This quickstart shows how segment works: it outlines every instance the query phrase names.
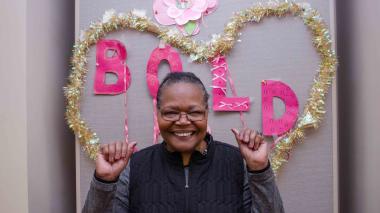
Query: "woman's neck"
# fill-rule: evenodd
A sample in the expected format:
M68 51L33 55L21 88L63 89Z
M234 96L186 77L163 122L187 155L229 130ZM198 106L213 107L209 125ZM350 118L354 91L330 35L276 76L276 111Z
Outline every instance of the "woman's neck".
M182 158L183 166L189 166L190 162L191 156L193 152L182 152L181 154ZM195 147L195 150L201 152L199 153L203 153L207 148L207 142L203 140L197 145L199 146Z
M183 165L184 167L189 166L192 153L181 153Z

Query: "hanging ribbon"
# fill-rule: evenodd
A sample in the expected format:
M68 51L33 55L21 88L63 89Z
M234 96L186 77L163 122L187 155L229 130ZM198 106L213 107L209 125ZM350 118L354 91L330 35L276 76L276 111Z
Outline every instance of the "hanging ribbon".
M128 142L129 135L128 132L128 123L127 106L127 94L125 91L124 98L124 107L125 113L124 128L125 142ZM127 85L127 76L126 72L129 70L125 69L124 70L124 84Z

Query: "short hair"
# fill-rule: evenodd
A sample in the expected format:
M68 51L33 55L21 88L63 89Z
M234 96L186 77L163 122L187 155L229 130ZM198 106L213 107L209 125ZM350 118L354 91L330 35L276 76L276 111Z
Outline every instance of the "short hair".
M161 102L161 97L163 89L167 87L176 83L189 83L197 86L202 90L203 94L203 100L207 110L208 108L208 103L209 95L206 90L204 85L202 82L194 73L190 72L169 72L165 77L159 86L156 98L157 102L157 107L159 110Z

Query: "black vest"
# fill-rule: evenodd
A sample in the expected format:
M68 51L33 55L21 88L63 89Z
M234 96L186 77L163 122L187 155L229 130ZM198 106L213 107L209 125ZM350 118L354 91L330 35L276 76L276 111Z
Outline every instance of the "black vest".
M147 148L135 153L131 159L129 209L129 213L238 213L243 212L243 195L244 173L244 164L238 148L221 142L214 141L210 135L207 135L208 149L207 155L203 155L198 152L193 152L189 166L188 187L186 187L185 173L180 153L167 151L165 142Z

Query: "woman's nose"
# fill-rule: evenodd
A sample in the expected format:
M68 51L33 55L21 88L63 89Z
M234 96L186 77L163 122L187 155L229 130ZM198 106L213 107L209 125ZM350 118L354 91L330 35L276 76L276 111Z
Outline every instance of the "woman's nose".
M189 119L188 118L186 113L181 113L178 120L177 119L177 124L187 124L191 123Z

